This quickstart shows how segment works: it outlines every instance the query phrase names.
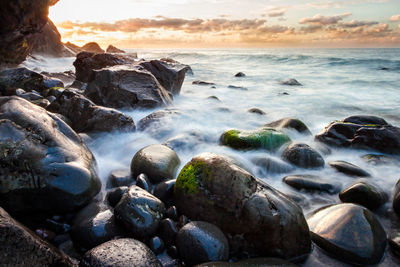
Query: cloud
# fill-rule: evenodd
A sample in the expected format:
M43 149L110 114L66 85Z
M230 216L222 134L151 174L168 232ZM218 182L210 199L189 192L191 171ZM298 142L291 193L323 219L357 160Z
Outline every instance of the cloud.
M400 13L399 15L395 15L391 16L389 20L392 22L399 22L400 20Z
M352 15L352 13L343 13L345 14L330 16L323 16L319 14L315 15L314 17L304 18L299 21L300 24L304 24L323 25L329 25L336 24L340 21L347 17Z
M370 26L378 24L380 22L372 21L362 21L352 20L348 22L344 22L340 24L342 26L346 28L353 28L366 26Z

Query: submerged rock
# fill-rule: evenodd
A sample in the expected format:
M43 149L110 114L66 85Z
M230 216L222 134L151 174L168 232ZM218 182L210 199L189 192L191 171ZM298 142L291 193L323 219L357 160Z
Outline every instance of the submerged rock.
M378 208L386 202L389 198L387 194L380 188L374 185L368 183L364 181L360 181L348 187L341 192L340 191L339 197L342 202L349 203L355 203L363 206L370 209L374 209Z
M290 172L294 170L293 166L279 159L277 159L270 157L266 155L267 156L258 156L251 159L252 163L261 168L261 171L266 174L271 173L275 174L286 173Z
M109 45L106 50L107 53L125 53L125 51L118 48L112 45Z
M332 182L314 175L291 175L283 178L283 182L294 188L295 188L299 190L303 189L308 190L322 191L325 192L332 194L337 193L339 192L341 188L340 184Z
M96 247L86 253L80 263L79 267L107 267L111 266L116 267L163 267L153 252L143 243L137 240L129 238L125 238L123 239L111 240Z
M328 163L331 167L342 173L346 174L350 176L365 177L367 177L372 176L369 173L357 166L353 164L343 161L333 161Z
M0 160L2 167L0 171L0 205L11 212L18 212L31 213L39 211L44 211L61 213L74 210L85 205L99 192L101 185L97 175L97 166L94 156L84 144L79 136L63 121L53 114L18 97L0 97Z
M311 131L308 128L301 120L292 118L284 118L279 120L278 120L265 125L263 126L267 127L274 128L278 130L283 130L287 129L289 130L293 130L306 135L312 135Z
M252 108L247 111L250 113L252 113L260 115L265 115L266 113L260 109L258 108Z
M322 156L315 150L306 144L300 143L291 143L285 150L282 155L282 158L298 167L303 168L321 168L325 166L325 162Z
M363 149L371 149L386 153L400 154L400 128L390 125L382 118L371 116L353 116L340 121L333 122L324 129L317 135L315 136L316 140L320 141L329 145L341 147L349 147Z
M234 129L225 131L221 136L220 139L221 144L231 147L235 149L257 149L261 148L266 150L273 151L277 149L282 146L282 145L291 141L289 137L284 133L280 131L270 128L262 128L252 131L242 131Z
M313 241L320 247L332 255L343 261L359 265L371 265L379 263L385 251L387 240L385 231L379 222L369 210L361 206L350 204L335 205L319 210L307 220L312 236Z
M386 155L372 154L367 154L361 157L366 162L372 165L378 166L383 165L392 165L399 164L400 162L398 159Z
M164 143L164 144L174 150L188 150L188 151L192 150L197 147L203 143L207 143L212 141L206 136L204 134L193 131L189 132L180 134L168 139Z
M197 221L186 224L179 232L176 239L177 241L177 246L180 256L187 265L191 266L193 265L211 261L224 261L229 259L229 247L228 240L220 229L214 225L206 222Z
M138 130L139 130L143 131L148 129L149 128L159 128L165 124L166 124L171 120L175 119L177 116L181 114L179 111L171 109L166 109L164 110L160 110L156 111L141 119L138 123Z
M279 83L283 85L294 86L302 86L302 84L295 79L291 78L291 79L284 80Z
M241 72L239 72L235 74L235 77L246 77L245 73Z
M292 258L301 256L308 253L312 249L307 225L300 207L295 204L279 192L255 178L249 173L233 163L230 159L212 153L204 153L193 158L181 171L177 179L174 190L175 202L179 211L193 220L201 220L216 224L228 237L232 251L246 251L251 255L274 255L285 258Z
M208 86L216 85L215 83L211 82L202 81L198 80L196 80L192 82L193 85L197 85Z

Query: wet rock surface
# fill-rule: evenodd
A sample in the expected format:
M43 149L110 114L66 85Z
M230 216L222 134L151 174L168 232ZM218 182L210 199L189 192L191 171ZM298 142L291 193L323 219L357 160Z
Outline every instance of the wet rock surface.
M340 201L347 203L355 203L363 206L371 210L376 209L387 202L389 198L387 194L379 187L365 181L357 182L343 190L339 195Z
M292 118L284 118L264 125L265 127L269 127L274 128L278 130L293 130L306 135L312 135L310 130L308 128L301 120Z
M283 182L294 188L298 190L304 189L306 190L326 192L332 194L337 193L341 190L341 185L338 183L330 182L329 180L321 178L317 176L313 175L291 175L283 178Z
M348 162L342 161L333 161L328 163L330 166L340 172L350 176L363 177L367 177L371 176L368 172L355 165Z
M287 79L280 82L280 84L284 85L293 86L302 86L302 84L295 79L291 78L292 79Z
M261 171L262 174L266 174L270 173L275 174L292 172L291 171L295 169L292 165L285 162L280 159L267 156L257 156L252 159L252 163L259 167L260 167Z
M399 217L400 215L400 179L396 184L394 189L393 198L393 208L395 212L396 212Z
M321 168L325 166L325 162L322 156L315 150L306 144L300 143L291 143L285 150L282 155L283 159L298 167L303 168Z

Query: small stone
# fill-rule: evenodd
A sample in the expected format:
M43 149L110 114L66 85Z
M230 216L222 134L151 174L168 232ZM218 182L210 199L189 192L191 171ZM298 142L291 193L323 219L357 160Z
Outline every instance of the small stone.
M327 180L326 180L314 175L291 175L283 178L283 182L294 188L300 190L302 189L319 191L328 192L326 193L334 194L339 192L341 187L340 184L336 183L332 183Z
M321 168L325 166L325 162L322 156L316 151L306 144L300 143L293 143L282 153L282 158L298 167L305 168Z
M167 254L173 258L178 258L179 256L178 250L176 246L170 246L167 250Z
M107 183L107 188L113 188L117 187L128 186L129 187L133 182L134 184L134 179L132 179L131 174L129 169L118 169L120 170L115 170L111 172L108 178Z
M261 115L265 115L266 113L260 109L258 108L251 108L247 111L250 113Z
M166 217L174 221L177 221L179 218L177 208L174 206L172 206L168 208L166 212Z
M147 176L147 175L142 173L137 176L136 182L136 186L137 186L147 191L147 192L151 192L151 184Z
M365 177L367 177L372 176L369 173L357 166L348 162L342 161L333 161L328 163L331 167L335 169L339 172L343 173L350 176Z
M245 77L246 76L245 73L241 72L239 72L235 74L235 77Z
M291 78L293 79L289 79L281 81L280 84L284 85L293 86L302 86L302 84L295 79Z
M387 194L383 190L377 186L368 183L363 181L357 182L340 192L339 197L342 202L349 203L354 203L359 204L363 206L372 210L378 208L386 202L389 198Z
M157 255L164 251L164 244L163 240L156 236L152 238L151 238L149 242L149 248Z
M155 196L168 205L172 203L173 191L176 180L177 179L175 179L167 181L163 182L162 182L156 185L153 194Z

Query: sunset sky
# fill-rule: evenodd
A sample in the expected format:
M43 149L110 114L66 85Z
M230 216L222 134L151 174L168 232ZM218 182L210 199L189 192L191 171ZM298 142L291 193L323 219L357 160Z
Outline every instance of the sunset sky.
M222 0L62 0L50 9L50 17L57 26L65 42L70 41L79 45L96 40L102 47L112 44L125 48L158 47L313 47L400 47L400 0L341 0L337 1L317 0L249 0L245 1Z

